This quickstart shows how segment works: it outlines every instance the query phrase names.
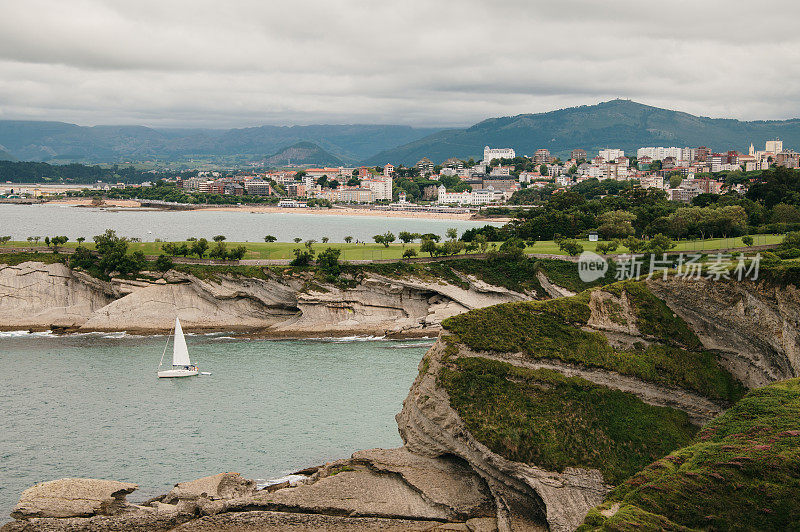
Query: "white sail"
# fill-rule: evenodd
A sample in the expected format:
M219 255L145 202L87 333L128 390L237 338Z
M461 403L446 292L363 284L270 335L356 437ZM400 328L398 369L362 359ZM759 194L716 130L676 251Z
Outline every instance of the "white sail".
M173 361L173 366L187 366L191 364L190 362L188 350L182 329L178 318L176 317L174 338Z

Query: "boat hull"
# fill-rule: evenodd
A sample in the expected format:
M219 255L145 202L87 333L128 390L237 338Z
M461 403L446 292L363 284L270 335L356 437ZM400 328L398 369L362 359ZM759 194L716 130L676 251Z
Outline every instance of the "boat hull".
M167 370L160 371L159 370L157 374L159 378L169 378L186 377L195 376L199 374L199 369L193 369L189 370L185 369L171 369Z

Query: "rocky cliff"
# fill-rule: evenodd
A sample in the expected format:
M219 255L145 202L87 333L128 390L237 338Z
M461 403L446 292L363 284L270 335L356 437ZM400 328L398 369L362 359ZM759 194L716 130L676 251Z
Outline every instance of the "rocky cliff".
M487 307L494 299L520 300L524 294L490 288L473 279L467 283L392 278L374 274L349 287L294 288L296 313L279 326L308 331L317 320L349 327L348 316L357 315L360 323L381 323L373 316L389 316L409 327L422 327L444 316L442 335L425 356L397 421L405 445L401 449L361 451L346 459L308 470L299 485L217 493L208 479L178 486L172 493L143 505L121 504L119 486L97 486L100 499L89 513L55 511L32 493L23 494L15 518L4 530L251 530L575 530L588 517L583 527L605 529L705 527L731 528L738 518L754 525L762 512L775 527L797 522L796 480L800 435L797 423L797 382L747 391L800 374L796 331L800 314L800 292L790 283L763 280L758 282L657 280L620 282L549 301L515 301ZM77 488L69 482L48 488L63 498ZM301 278L292 281L260 280L254 287L276 282L285 288L309 282ZM218 279L202 291L232 289ZM743 493L742 498L727 504L726 492ZM366 302L363 291L381 294Z
M443 335L420 364L420 372L396 420L408 450L426 457L454 455L464 459L486 483L496 503L499 530L525 530L538 524L553 530L574 530L591 508L601 503L612 488L651 462L693 441L699 427L716 418L738 400L745 390L800 374L797 362L797 321L800 316L800 298L795 287L781 283L686 281L674 280L619 283L556 301L513 303L477 310L445 321Z
M528 299L531 295L492 285L464 275L457 284L438 278L392 277L368 274L339 283L320 281L307 272L285 274L259 270L257 277L221 273L202 278L174 271L134 280L115 279L102 281L63 265L27 262L13 266L0 265L0 327L7 329L19 328L154 332L169 330L176 313L188 329L243 330L284 336L334 334L405 334L436 332L443 319L472 309L504 302Z

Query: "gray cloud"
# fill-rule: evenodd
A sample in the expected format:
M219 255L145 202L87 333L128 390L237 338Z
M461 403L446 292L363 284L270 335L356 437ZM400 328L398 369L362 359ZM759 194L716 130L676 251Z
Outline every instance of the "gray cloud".
M621 97L703 115L752 119L795 118L800 100L800 38L795 28L800 5L791 0L764 0L756 6L744 0L643 0L477 1L296 0L288 2L245 0L4 0L0 5L0 119L18 118L74 121L83 124L134 123L158 126L242 126L269 123L402 123L418 125L466 125L487 117L541 111Z

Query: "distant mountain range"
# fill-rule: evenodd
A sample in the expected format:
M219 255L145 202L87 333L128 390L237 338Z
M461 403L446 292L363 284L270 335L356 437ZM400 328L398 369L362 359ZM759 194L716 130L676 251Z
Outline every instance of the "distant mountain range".
M714 119L645 105L627 100L615 100L594 105L575 107L549 112L488 119L467 128L444 130L393 125L346 125L266 126L224 130L202 129L156 129L140 126L103 126L85 127L60 122L0 121L0 158L54 162L115 162L156 160L166 162L213 159L222 162L258 162L278 166L290 160L294 164L332 165L361 163L380 165L387 163L412 165L425 156L438 163L450 157L481 159L484 146L514 148L519 155L531 155L539 148L548 148L551 154L564 157L574 148L582 148L591 154L605 147L623 148L628 154L643 146L707 146L717 151L731 149L746 150L751 142L761 149L767 139L779 137L787 147L800 148L800 119L749 122L730 119Z
M0 161L16 161L17 159L12 155L6 151L0 148Z
M359 162L381 151L419 139L438 130L434 128L416 128L398 125L344 125L266 126L224 130L202 129L155 129L142 126L102 126L86 127L59 122L15 121L0 121L0 157L11 158L30 161L95 163L157 160L166 162L199 159L245 162L259 162L283 149L303 141L315 143L326 153L349 164ZM323 164L321 160L311 164Z
M607 147L622 148L629 154L643 146L660 146L695 147L704 145L714 150L747 149L752 141L762 150L767 139L778 137L784 141L784 146L800 148L800 120L744 122L732 119L714 119L645 105L627 100L614 100L596 105L575 107L549 112L488 119L465 129L451 129L437 132L399 147L387 150L366 160L370 165L388 162L412 164L425 156L438 163L450 157L481 159L485 145L499 148L512 147L520 155L533 155L538 148L548 148L553 155L568 156L572 148L583 148L590 154Z

